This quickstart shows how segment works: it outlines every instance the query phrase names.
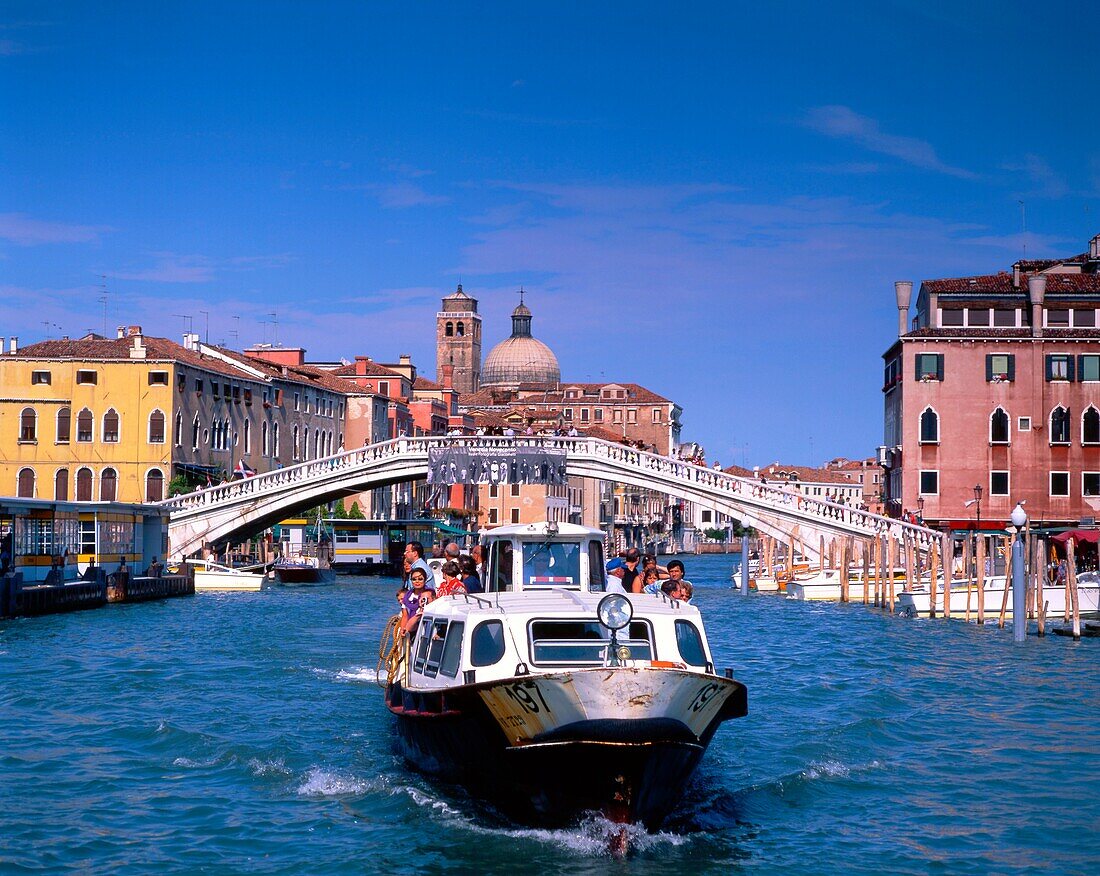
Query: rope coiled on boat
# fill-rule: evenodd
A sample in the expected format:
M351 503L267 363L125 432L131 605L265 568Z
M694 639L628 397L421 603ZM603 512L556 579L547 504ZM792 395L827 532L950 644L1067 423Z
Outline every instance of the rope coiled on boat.
M401 628L401 615L394 615L386 623L380 644L378 663L376 667L376 679L380 685L385 687L392 684L398 672L401 663L404 659L408 646L408 637L400 634ZM386 683L382 683L382 669L384 665L386 670Z

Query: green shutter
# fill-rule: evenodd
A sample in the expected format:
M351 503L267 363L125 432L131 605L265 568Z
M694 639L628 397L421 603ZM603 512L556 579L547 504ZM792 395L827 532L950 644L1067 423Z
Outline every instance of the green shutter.
M1074 357L1070 355L1071 356L1066 356L1067 370L1066 374L1068 381L1073 382L1075 379L1075 364Z
M1077 355L1077 380L1080 382L1084 381L1085 377L1085 355Z
M1015 375L1015 355L1008 355L1007 360L1008 366L1007 373L1009 382L1014 381Z
M1045 355L1045 380L1048 382L1052 381L1053 377L1053 357L1050 355Z
M938 380L942 382L944 378L944 354L936 354L936 366L937 370L936 375Z
M993 354L987 354L985 358L986 370L986 381L989 382L993 380L994 373L993 372Z

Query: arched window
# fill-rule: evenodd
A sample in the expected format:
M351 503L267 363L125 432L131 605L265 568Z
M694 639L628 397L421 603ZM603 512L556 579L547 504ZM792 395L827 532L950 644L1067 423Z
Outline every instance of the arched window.
M192 450L197 450L199 445L200 435L200 423L199 416L196 414L192 424Z
M920 443L939 443L939 422L937 413L929 407L922 412L920 419Z
M296 461L300 459L300 431L299 426L295 424L292 431L292 458Z
M250 420L246 420L244 424L244 452L246 456L251 453L251 425Z
M162 412L158 410L154 410L149 417L149 435L148 442L154 444L161 444L165 442L165 418Z
M17 496L23 498L33 498L35 491L35 471L31 468L24 468L19 471L17 478Z
M182 445L182 433L183 425L182 412L177 412L174 423L174 443L177 447Z
M69 493L69 475L68 470L63 468L58 470L55 474L54 485L54 499L58 501L67 501Z
M100 501L116 501L117 497L117 472L112 468L105 468L101 475Z
M308 425L303 428L302 459L309 459L309 429Z
M102 440L106 443L119 443L119 416L116 410L112 408L105 413L103 420Z
M320 458L323 454L323 433L319 430L315 430L314 445L314 458Z
M1002 408L998 407L992 414L990 420L990 442L993 444L1009 444L1009 416Z
M454 334L454 326L452 322L447 322L445 325L445 337L452 337Z
M163 500L164 477L162 471L158 469L151 469L146 476L146 502L157 502Z
M90 443L93 439L93 426L94 420L92 412L89 409L85 408L78 413L77 420L77 443Z
M85 467L78 470L76 477L76 501L92 501L93 474L92 471Z
M1070 422L1070 414L1069 410L1061 406L1057 406L1052 412L1050 416L1050 438L1049 440L1051 444L1069 444L1071 439Z
M21 411L19 441L33 442L37 440L37 415L34 409L27 407Z
M56 439L57 443L69 443L71 432L71 409L68 407L63 407L58 410L56 420Z
M227 418L222 425L222 449L231 449L235 442L231 443L232 428L231 421Z
M1091 405L1085 410L1082 419L1082 443L1087 445L1096 444L1100 444L1100 411L1095 407Z
M275 458L279 457L280 449L279 424L277 422L272 424L272 454Z
M262 456L269 456L269 427L267 421L262 424Z
M463 337L465 333L465 327L463 321L458 321L456 327L456 333L458 337Z

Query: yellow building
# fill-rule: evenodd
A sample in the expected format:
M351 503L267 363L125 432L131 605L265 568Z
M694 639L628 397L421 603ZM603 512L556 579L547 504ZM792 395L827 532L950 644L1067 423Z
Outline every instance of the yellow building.
M184 346L163 338L145 337L139 326L130 326L111 339L92 334L80 339L48 340L0 355L0 494L60 500L140 502L164 499L170 478L183 474L196 484L228 477L241 462L259 472L334 453L343 444L347 394L345 384L316 368L287 366L200 343L197 335L186 335Z

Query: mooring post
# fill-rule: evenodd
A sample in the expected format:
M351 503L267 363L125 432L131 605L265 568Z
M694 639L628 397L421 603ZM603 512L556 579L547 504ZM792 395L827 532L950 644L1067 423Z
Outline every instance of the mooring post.
M1013 624L1015 642L1022 642L1026 639L1027 629L1026 604L1026 585L1024 555L1024 531L1027 521L1027 514L1019 503L1012 512L1011 519L1017 530L1012 549Z
M749 594L749 568L748 564L749 546L749 535L743 534L741 538L741 576L740 591L741 595L746 596Z

